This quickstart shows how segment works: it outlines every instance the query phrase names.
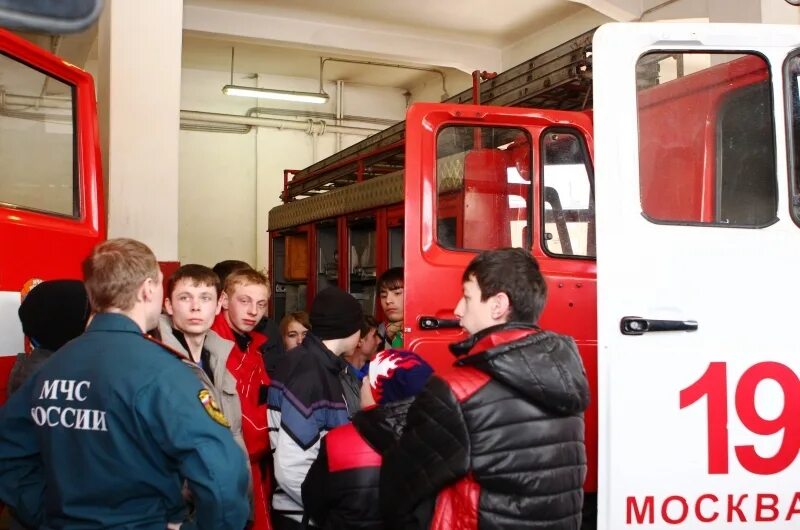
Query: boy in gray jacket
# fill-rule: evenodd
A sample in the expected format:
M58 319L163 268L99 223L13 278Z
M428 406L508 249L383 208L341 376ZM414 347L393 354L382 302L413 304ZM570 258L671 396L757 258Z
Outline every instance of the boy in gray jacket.
M219 278L210 268L195 263L179 267L168 280L164 303L167 316L162 314L157 333L164 344L182 354L184 362L191 367L212 395L214 403L218 403L222 413L229 424L235 440L244 449L241 406L236 388L236 380L226 367L229 354L233 346L231 341L222 338L209 328L220 311L219 295L221 288Z

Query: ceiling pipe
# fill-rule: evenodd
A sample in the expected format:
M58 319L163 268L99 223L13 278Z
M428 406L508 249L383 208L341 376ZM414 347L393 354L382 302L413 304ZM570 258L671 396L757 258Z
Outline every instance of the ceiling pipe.
M645 16L660 9L668 6L678 0L665 0L660 3L650 8L643 11L636 21L642 21Z
M441 76L443 92L442 100L443 100L449 97L446 87L446 77L443 71L435 68L411 66L398 64L386 63L370 61L331 58L329 57L325 58L321 57L320 60L320 91L323 91L323 70L326 62L335 62L364 65L385 67L416 70L439 74L440 78Z
M352 135L369 136L384 129L335 125L328 124L323 120L316 120L310 119L306 122L268 118L252 117L217 113L181 110L180 115L181 120L208 123L223 123L243 125L252 125L262 127L268 127L280 129L299 130L312 134L319 130L319 134L326 132L340 133Z
M336 125L341 125L343 116L343 94L344 80L336 80L336 104L335 108L336 118ZM335 152L341 151L342 147L342 135L337 132L336 137Z
M284 116L288 116L294 118L314 118L327 121L339 119L336 113L330 113L315 111L276 108L259 106L250 108L245 115L250 116L256 116L265 114L269 115ZM343 121L367 123L377 125L388 127L397 124L400 120L396 120L363 116L344 115L340 117Z
M206 124L199 122L187 121L181 120L180 125L180 130L200 132L225 133L247 135L254 127L249 125L236 126L238 125L218 124Z

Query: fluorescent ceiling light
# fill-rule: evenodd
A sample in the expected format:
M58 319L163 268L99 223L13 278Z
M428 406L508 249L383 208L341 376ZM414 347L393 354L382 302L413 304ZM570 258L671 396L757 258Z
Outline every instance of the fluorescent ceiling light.
M227 95L289 101L320 104L328 102L329 94L322 92L318 93L294 91L288 91L248 87L229 84L223 87L222 92Z

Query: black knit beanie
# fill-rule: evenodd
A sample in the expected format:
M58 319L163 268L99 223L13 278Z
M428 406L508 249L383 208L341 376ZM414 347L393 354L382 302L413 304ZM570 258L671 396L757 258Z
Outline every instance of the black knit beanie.
M358 301L350 294L337 287L328 287L318 293L312 304L310 316L311 332L322 340L328 340L339 339L348 337L361 329L363 314L362 308Z
M78 280L54 280L43 282L33 288L23 300L18 312L24 333L39 347L55 351L69 341L83 333L90 313L90 308L87 293L83 283Z

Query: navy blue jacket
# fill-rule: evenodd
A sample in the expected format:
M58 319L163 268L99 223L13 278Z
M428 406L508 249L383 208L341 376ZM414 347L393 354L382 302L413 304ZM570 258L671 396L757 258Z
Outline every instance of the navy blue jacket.
M274 452L276 487L272 500L273 512L300 522L303 516L301 488L309 469L317 456L321 439L332 429L349 422L348 408L354 410L355 403L347 404L347 394L342 385L342 375L346 375L347 362L334 355L314 334L309 333L300 346L296 347L278 367L271 381L268 394L270 443Z
M248 472L243 452L235 442L223 417L198 378L173 353L143 335L134 321L120 314L98 313L85 334L65 345L0 408L0 500L14 508L19 520L38 528L97 528L164 529L167 522L181 522L186 515L181 490L185 478L195 499L197 528L243 530L248 517ZM194 528L195 524L185 523L183 528Z

